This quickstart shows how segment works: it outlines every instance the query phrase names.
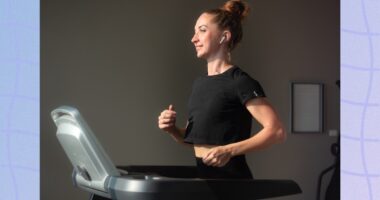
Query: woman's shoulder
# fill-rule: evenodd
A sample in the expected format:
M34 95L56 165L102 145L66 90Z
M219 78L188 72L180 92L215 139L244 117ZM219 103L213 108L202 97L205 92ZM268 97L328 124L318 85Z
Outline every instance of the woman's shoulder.
M264 91L260 83L249 75L249 74L245 72L239 68L238 70L237 68L235 73L234 71L234 83L233 85L242 104L243 106L250 99L258 97L264 97L266 96Z
M235 66L231 73L233 80L238 83L248 81L252 81L257 82L257 80L253 78L253 77L243 70L238 66Z

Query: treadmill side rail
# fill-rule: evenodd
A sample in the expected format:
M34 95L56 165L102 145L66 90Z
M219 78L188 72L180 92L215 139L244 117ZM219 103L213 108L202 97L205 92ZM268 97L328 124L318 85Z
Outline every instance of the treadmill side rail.
M112 199L123 200L127 200L131 199L136 200L175 200L179 199L184 200L192 200L196 199L203 200L243 200L262 199L290 195L297 194L302 192L296 183L290 180L255 180L219 179L177 178L170 178L151 175L138 177L132 177L129 175L122 177L110 177L110 187Z

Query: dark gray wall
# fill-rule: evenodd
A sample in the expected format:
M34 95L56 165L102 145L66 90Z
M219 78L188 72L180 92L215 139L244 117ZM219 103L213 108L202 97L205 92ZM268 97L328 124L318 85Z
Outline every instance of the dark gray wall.
M206 72L206 66L204 61L196 59L194 49L190 41L196 19L202 10L222 5L223 1L204 1L200 0L184 1L173 0L157 1L106 1L102 0L70 1L42 0L41 5L41 199L86 199L88 194L73 187L71 183L72 168L55 136L55 127L49 116L50 111L61 105L73 105L79 109L114 162L119 165L141 164L152 165L193 165L194 161L191 149L177 144L157 128L157 115L172 102L178 113L178 125L184 125L186 118L186 106L193 79L197 76ZM270 100L289 129L290 95L289 84L291 80L317 81L325 84L325 129L339 129L339 90L334 83L339 77L339 1L266 0L251 2L252 10L244 25L245 36L242 43L233 54L234 61L252 76L261 82ZM295 134L289 133L287 142L266 150L252 153L247 156L251 168L257 178L294 179L303 188L304 194L282 198L284 199L315 199L317 177L322 170L332 164L334 159L328 150L337 137L329 137L326 130L324 134ZM260 129L255 125L255 131Z

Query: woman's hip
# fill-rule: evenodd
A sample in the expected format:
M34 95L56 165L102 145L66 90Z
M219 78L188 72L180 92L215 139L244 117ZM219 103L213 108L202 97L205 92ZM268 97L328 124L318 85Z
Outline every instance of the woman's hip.
M231 158L227 164L221 167L217 167L209 166L203 163L202 158L198 157L196 157L196 161L198 173L199 178L218 179L253 179L252 173L251 172L247 163L244 155L239 155L241 156L236 156Z

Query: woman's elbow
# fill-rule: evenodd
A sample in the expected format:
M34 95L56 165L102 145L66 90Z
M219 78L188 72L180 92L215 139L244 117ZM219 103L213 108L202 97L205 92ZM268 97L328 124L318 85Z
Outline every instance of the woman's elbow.
M274 135L275 139L276 144L277 143L280 143L285 142L286 138L287 138L287 134L285 128L281 126L279 126L276 130Z

